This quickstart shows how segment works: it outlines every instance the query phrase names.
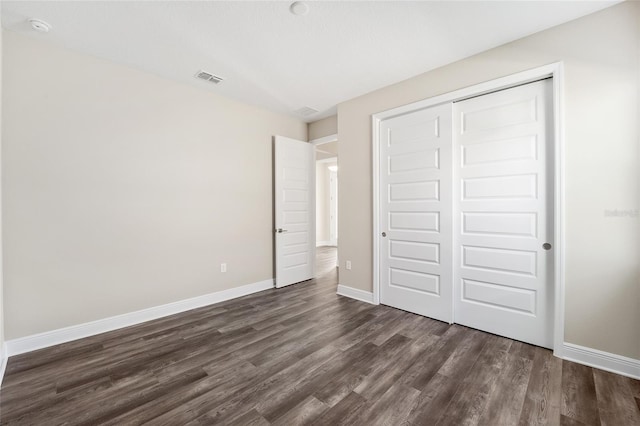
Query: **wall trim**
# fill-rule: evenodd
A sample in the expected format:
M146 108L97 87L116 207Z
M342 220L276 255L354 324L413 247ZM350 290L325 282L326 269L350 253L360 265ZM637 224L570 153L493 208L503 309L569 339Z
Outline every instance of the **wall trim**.
M376 304L373 299L373 293L366 291L338 284L337 290L337 294L343 296L358 300L364 302L372 304Z
M311 140L309 143L315 146L323 145L324 144L333 142L338 140L338 137L337 132L336 134L332 134L327 136Z
M636 379L640 379L640 360L626 357L619 355L565 342L563 346L563 359L617 374Z
M565 296L565 186L564 125L564 66L561 61L481 83L412 103L377 113L371 115L372 143L372 191L373 225L372 230L373 252L373 303L380 304L379 249L380 222L379 213L380 204L379 195L379 163L380 125L383 120L395 117L410 112L445 103L454 102L549 77L553 77L553 112L554 116L553 131L554 168L553 172L554 182L554 256L553 268L554 296L553 308L554 320L553 329L554 355L562 358L562 352L564 348Z
M331 241L316 241L316 247L326 246L330 246L334 244L331 244Z
M266 290L274 288L274 279L269 279L258 282L166 304L90 322L67 327L33 335L6 341L4 347L5 355L12 356L95 335L138 324L189 310L214 304Z
M3 346L0 349L0 385L1 387L3 381L6 370L8 358L7 350L7 346L6 343L1 345Z
M316 160L316 164L333 163L337 163L337 156L332 157L318 160Z

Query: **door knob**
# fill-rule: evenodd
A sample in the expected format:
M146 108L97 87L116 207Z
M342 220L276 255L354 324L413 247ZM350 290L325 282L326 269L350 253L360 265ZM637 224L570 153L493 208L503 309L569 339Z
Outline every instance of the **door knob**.
M382 237L386 237L386 232L382 232L381 236L382 234Z
M288 231L286 229L278 228L274 231L277 233L284 233Z
M543 247L543 249L547 251L551 249L552 247L553 246L549 243L544 243L542 247Z

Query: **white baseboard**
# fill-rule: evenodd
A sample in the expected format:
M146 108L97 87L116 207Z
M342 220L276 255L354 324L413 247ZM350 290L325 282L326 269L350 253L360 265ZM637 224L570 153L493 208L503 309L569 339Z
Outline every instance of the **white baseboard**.
M329 241L316 241L316 247L326 246L330 246L331 244L331 242Z
M563 348L563 359L571 361L585 365L636 379L640 379L640 360L635 359L590 348L568 343L564 343Z
M7 351L7 346L5 342L0 349L0 385L1 387L2 383L5 373L7 365L8 358Z
M270 279L234 288L149 308L129 313L37 334L7 341L4 346L5 353L9 356L20 354L83 338L156 319L197 308L221 302L273 288L275 280Z
M371 292L361 290L339 284L337 288L337 294L340 295L351 298L368 303L374 304L373 300L373 293Z

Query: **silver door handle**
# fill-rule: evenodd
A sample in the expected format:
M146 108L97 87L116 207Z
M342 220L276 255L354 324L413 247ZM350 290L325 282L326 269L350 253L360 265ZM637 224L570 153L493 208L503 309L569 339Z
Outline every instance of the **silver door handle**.
M274 231L277 233L284 233L289 232L286 229L278 228Z
M386 232L382 232L381 236L382 234L382 237L386 237Z

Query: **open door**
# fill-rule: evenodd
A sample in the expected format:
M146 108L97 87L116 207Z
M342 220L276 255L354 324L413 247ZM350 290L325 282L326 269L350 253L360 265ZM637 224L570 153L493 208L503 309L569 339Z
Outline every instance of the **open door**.
M315 273L315 162L314 147L309 143L275 135L274 147L275 247L276 282L278 288L313 278Z

